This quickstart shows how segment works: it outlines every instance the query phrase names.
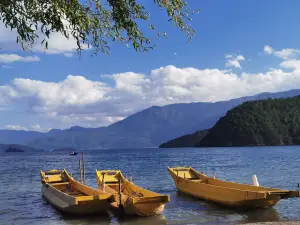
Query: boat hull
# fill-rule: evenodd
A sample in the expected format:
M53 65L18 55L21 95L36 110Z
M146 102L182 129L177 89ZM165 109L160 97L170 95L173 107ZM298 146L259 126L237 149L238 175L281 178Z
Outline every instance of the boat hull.
M93 188L87 186L75 180L65 171L57 171L53 170L46 172L41 171L42 179L42 183L41 192L44 198L53 206L60 211L66 213L74 215L87 215L99 213L104 212L110 208L110 203L116 200L113 195L105 193ZM55 174L49 173L51 172L57 173Z
M191 168L168 168L169 172L175 183L177 189L181 192L196 198L214 203L223 206L231 208L248 209L269 208L275 206L281 199L286 198L299 197L299 191L291 191L272 188L267 188L224 181L208 177L198 172Z
M135 215L143 217L149 216L153 216L158 215L162 213L165 207L165 203L159 202L152 203L148 202L144 202L146 203L129 203L125 204L120 207L119 206L117 203L111 203L111 207L115 210L124 212L127 215Z
M76 201L71 197L62 194L54 188L46 184L43 184L41 190L42 194L47 201L48 202L58 210L69 214L78 215L87 215L99 213L104 212L110 207L110 202L105 199L102 200L96 199L92 201L87 202L83 202L83 204L76 204Z
M130 204L126 206L125 206L124 210L127 215L131 215L146 216L152 216L161 214L163 212L165 205L166 204L158 203L144 203L138 204Z
M273 196L273 197L268 199L250 200L232 201L228 201L211 198L209 198L201 194L191 193L192 192L186 190L182 190L180 187L176 186L178 190L180 192L195 198L209 202L216 204L220 206L229 208L248 209L257 209L261 208L263 209L270 208L276 205L281 199L281 198L277 196Z
M100 190L105 190L106 192L111 193L115 195L116 202L112 203L111 206L115 209L122 210L125 214L129 215L146 216L152 216L161 214L163 211L166 203L170 202L170 197L166 195L162 195L142 188L136 185L124 178L121 172L117 171L117 172L121 178L122 182L122 187L128 191L126 193L122 192L120 201L120 196L118 192L117 193L116 188L117 187L113 188L109 185L104 184L104 189L103 188L103 184L102 180L101 171L96 171L98 187ZM132 196L128 193L139 193L141 196L138 197ZM112 178L107 178L110 179ZM120 205L121 202L121 207Z

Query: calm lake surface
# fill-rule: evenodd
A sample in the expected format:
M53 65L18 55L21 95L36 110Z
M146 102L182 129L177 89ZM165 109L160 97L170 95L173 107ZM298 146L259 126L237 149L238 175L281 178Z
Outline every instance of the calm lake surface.
M102 215L84 218L76 218L64 215L54 209L41 195L40 170L59 169L65 168L78 178L78 161L80 156L69 156L67 152L19 153L0 153L0 224L67 224L134 225L145 224L153 225L172 224L176 225L183 224L236 224L253 222L291 220L300 220L300 198L289 199L280 201L278 205L271 209L245 212L240 212L221 208L213 204L191 198L177 192L174 183L167 171L167 166L191 166L211 176L215 171L217 178L252 184L252 175L256 173L260 185L290 189L298 189L296 184L300 182L300 146L293 147L266 147L244 148L209 148L187 149L151 149L129 150L103 150L85 151L87 184L96 188L95 169L121 169L125 175L131 176L136 184L156 192L168 194L171 196L171 202L167 204L164 213L159 216L146 218L132 217L118 217L112 212Z

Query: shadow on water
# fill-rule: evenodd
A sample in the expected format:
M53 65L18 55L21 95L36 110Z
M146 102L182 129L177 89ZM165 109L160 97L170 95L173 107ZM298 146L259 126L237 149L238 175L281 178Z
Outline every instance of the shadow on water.
M164 215L160 215L145 217L133 216L135 215L129 216L127 215L122 211L115 209L111 209L111 210L107 212L110 214L111 220L111 224L126 225L137 225L141 224L150 225L163 225L167 224L166 221L166 219Z
M280 213L274 208L264 209L246 210L242 210L226 208L212 202L205 201L198 199L192 197L181 192L177 191L176 194L176 203L182 206L180 207L187 207L186 209L190 211L194 211L199 212L203 215L203 221L195 221L197 222L201 222L204 224L209 221L205 221L206 216L211 220L209 223L215 222L218 223L217 221L221 222L224 221L228 221L225 223L229 224L238 222L239 223L264 222L268 222L281 221Z
M197 199L180 192L173 193L176 197L173 202L176 206L174 209L177 217L177 219L168 218L168 221L165 215L160 215L148 217L128 216L117 210L109 211L100 215L86 216L74 216L60 213L60 220L66 224L75 225L84 224L117 225L156 225L199 224L235 224L237 223L242 224L254 222L261 222L280 221L280 214L275 208L265 209L244 211L225 208L211 202L208 202ZM184 209L184 211L178 210L178 206ZM171 209L173 208L172 204L167 208ZM203 217L196 216L201 213ZM187 215L188 213L192 214Z
M128 225L142 225L140 224L147 225L166 225L167 223L167 221L164 215L156 215L158 216L143 217L133 216L129 216L119 217L115 218L115 220L113 224Z
M141 225L139 224L148 225L165 225L167 224L165 216L161 215L147 217L129 216L117 214L114 213L109 211L110 212L99 214L101 215L79 216L75 216L67 214L60 213L60 220L65 222L65 224L76 225L90 224L107 225Z
M80 225L87 224L93 224L106 225L111 224L111 218L109 214L105 212L98 214L86 216L76 216L68 214L66 214L61 212L57 212L60 213L60 220L67 224L75 225L80 224Z
M240 223L244 223L263 222L270 222L281 221L280 214L275 208L271 208L267 209L264 209L254 210L246 212L241 212L240 215L244 217L243 218L240 222Z
M237 211L235 210L220 206L220 205L213 203L215 202L204 201L188 195L182 192L178 191L176 193L176 197L177 201L180 201L185 203L185 206L193 207L196 210L200 210L210 214L220 215L230 213L236 213Z

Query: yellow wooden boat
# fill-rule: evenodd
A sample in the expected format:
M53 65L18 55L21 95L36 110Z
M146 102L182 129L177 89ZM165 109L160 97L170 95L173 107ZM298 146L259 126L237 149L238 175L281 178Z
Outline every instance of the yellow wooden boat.
M276 188L268 188L225 181L210 177L207 176L197 171L190 167L178 167L176 168L168 168L168 170L173 179L178 190L189 195L205 200L213 202L227 207L246 208L268 208L274 206L282 199L299 197L299 191L284 190Z
M127 215L149 216L154 215L160 214L164 209L165 204L170 201L170 197L168 195L164 195L153 192L142 188L125 179L120 170L104 170L100 171L96 170L97 180L98 185L99 189L105 192L110 193L115 195L116 202L112 203L112 207L117 208L122 208Z
M79 182L74 179L68 174L66 170L51 170L49 171L40 171L41 175L42 191L43 196L47 199L47 201L59 210L65 212L72 214L79 215L83 215L92 214L105 211L110 208L110 203L114 201L114 196L110 194L101 191L87 186Z

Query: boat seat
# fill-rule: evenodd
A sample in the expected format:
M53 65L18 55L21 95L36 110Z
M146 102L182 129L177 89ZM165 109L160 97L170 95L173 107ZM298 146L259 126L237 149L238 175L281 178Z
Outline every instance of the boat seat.
M43 173L46 175L61 175L62 173L62 171L47 171Z
M109 182L105 181L105 184L108 185L118 185L118 183L113 181L111 182Z
M71 182L54 182L50 184L54 186L63 185L67 185Z
M63 192L69 195L74 196L86 196L88 195L77 190L71 191L70 191L66 189L64 190L63 191Z
M174 169L174 171L179 171L177 172L184 171L189 171L191 169L187 168L180 168L178 169Z
M118 173L114 171L108 171L106 174L110 176L116 175Z

